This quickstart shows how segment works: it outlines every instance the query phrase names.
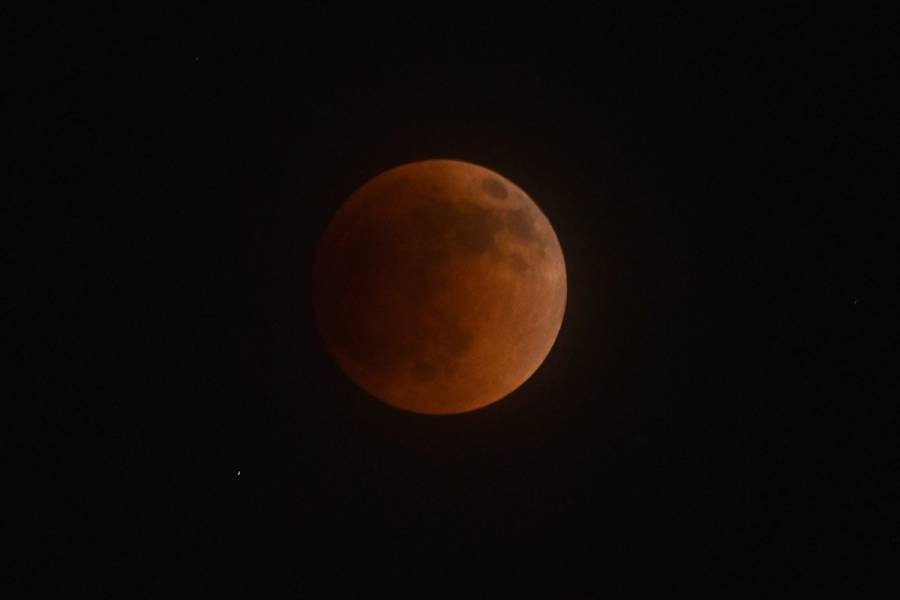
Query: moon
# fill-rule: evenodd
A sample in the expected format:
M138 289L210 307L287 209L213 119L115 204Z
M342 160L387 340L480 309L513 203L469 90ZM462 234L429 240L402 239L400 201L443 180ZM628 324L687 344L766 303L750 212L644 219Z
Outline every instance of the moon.
M558 335L565 310L567 290L566 268L560 244L550 222L531 198L514 183L487 168L456 160L429 160L401 165L370 179L341 205L321 237L313 270L313 308L325 346L342 370L359 386L388 405L411 412L437 415L470 412L496 402L521 386L542 365Z

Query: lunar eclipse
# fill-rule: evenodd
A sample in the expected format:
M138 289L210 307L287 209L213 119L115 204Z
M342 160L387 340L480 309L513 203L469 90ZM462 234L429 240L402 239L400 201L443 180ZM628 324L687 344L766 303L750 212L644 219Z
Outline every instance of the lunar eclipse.
M313 306L325 345L342 370L360 387L391 406L416 413L449 414L477 410L508 395L530 378L547 356L560 330L566 303L566 271L561 247L551 224L532 199L514 183L487 168L455 160L426 160L392 168L364 184L342 204L321 238L313 272Z

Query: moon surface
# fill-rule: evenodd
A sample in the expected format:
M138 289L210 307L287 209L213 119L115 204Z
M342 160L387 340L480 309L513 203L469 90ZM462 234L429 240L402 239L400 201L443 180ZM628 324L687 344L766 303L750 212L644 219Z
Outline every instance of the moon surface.
M452 160L428 160L395 167L368 181L346 200L327 227L320 242L313 272L313 306L325 345L343 371L358 385L390 406L417 413L448 414L471 411L493 403L522 385L544 361L557 337L565 311L567 288L565 263L559 241L548 219L525 192L497 173L473 164Z

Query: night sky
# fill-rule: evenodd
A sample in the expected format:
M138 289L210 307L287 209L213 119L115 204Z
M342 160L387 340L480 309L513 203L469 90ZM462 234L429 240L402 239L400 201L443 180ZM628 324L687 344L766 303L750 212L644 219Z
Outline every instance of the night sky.
M566 598L654 588L664 596L751 598L790 593L809 598L842 584L853 590L897 581L896 450L897 416L885 409L881 376L898 347L874 334L890 318L878 288L888 274L896 281L896 255L875 250L897 223L877 208L894 198L876 182L887 101L879 91L897 72L879 46L888 38L882 15L826 15L802 7L739 13L564 13L548 8L510 16L435 5L415 13L311 5L280 13L232 12L211 4L195 11L167 13L44 11L39 27L54 44L35 43L18 54L13 114L34 114L11 129L19 152L13 176L31 190L14 201L11 231L34 230L12 254L15 278L5 312L39 315L9 338L17 373L29 373L26 398L39 433L27 436L41 500L16 521L37 527L40 550L15 564L15 574L56 590L116 590L119 598L214 593L230 597L310 597L317 584L394 594L420 577L419 598L458 583L479 591L483 579L518 587L547 582ZM430 158L459 158L498 171L530 194L556 229L568 267L568 305L559 338L541 369L514 394L480 411L446 418L406 414L378 402L349 381L326 353L311 313L311 268L318 238L341 202L362 183L394 165Z

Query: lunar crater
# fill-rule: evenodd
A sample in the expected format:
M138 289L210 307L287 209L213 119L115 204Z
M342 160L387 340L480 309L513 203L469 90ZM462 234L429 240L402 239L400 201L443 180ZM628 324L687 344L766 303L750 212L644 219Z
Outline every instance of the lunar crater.
M486 192L489 195L497 199L506 199L508 195L508 192L505 185L499 180L493 177L489 177L482 180L481 185L482 190Z
M506 219L506 226L510 233L521 240L527 242L532 242L537 240L537 231L532 217L523 209L508 211Z
M513 253L509 255L508 260L510 265L513 270L519 273L523 273L531 268L527 260L519 253Z
M449 238L468 251L478 254L498 250L495 235L504 228L504 223L494 210L486 209L470 202L450 202L438 199L433 199L429 201L418 203L413 210L416 219L421 223L426 245L432 247L444 246Z

